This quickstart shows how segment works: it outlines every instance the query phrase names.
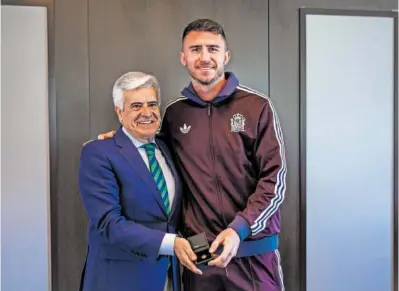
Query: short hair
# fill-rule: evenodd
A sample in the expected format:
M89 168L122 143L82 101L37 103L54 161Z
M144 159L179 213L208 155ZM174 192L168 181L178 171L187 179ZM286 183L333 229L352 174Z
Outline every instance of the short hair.
M154 88L156 92L158 103L160 104L161 100L160 95L160 89L158 81L153 75L148 74L141 72L129 72L124 74L120 77L117 80L114 84L112 93L113 97L114 106L123 111L124 100L123 91L130 91L142 88Z
M182 42L183 42L186 36L192 31L201 31L210 32L214 33L218 35L221 35L227 46L227 42L224 30L222 25L215 21L208 19L197 19L186 26L183 32L182 38Z

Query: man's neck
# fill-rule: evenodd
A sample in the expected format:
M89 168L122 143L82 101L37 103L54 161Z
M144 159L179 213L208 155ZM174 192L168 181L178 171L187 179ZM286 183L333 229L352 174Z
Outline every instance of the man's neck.
M192 80L192 84L196 92L200 98L204 101L209 102L216 98L217 97L219 92L220 92L227 81L224 76L221 79L210 85L205 85L201 84L195 80Z
M131 138L135 139L135 140L140 142L143 143L149 143L154 142L155 137L150 138L137 135L123 127L123 131Z

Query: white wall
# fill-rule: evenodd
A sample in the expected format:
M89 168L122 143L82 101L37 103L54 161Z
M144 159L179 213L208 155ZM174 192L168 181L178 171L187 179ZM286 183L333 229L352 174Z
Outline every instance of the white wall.
M2 231L1 244L2 261L1 272L2 278L1 289L5 291L41 291L50 290L50 240L49 207L49 134L48 115L47 18L46 7L2 6L2 22L1 33L2 49L1 53L2 59L1 89L2 101L1 107L2 129L1 134L2 146L1 150L2 160L1 168L2 180L1 227Z

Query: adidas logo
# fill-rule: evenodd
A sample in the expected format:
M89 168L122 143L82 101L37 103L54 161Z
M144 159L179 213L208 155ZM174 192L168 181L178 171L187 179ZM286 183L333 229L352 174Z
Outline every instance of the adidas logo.
M186 134L190 131L191 127L192 126L186 126L188 125L184 124L183 127L180 127L180 131L184 134Z

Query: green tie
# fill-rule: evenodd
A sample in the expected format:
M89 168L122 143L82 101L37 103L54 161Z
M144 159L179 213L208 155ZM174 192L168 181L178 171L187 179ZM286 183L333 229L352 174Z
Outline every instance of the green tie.
M145 149L149 160L149 168L151 173L160 193L161 193L161 197L166 210L167 214L169 214L171 210L170 207L168 191L165 178L164 177L162 170L155 156L155 151L156 145L153 143L150 143L140 146Z

